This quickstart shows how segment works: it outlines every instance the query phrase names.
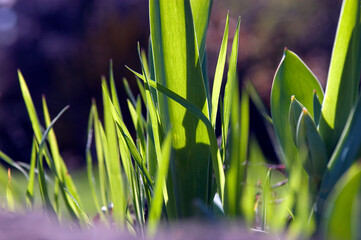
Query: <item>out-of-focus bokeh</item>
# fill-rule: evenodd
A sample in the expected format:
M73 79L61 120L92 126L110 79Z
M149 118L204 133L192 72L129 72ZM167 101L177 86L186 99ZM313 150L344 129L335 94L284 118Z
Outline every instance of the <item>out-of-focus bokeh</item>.
M86 142L86 125L92 97L96 98L100 108L101 98L100 76L108 75L109 60L113 59L116 80L121 101L126 109L125 95L120 78L127 77L133 89L137 89L132 74L124 68L124 64L139 71L139 64L136 45L139 40L142 47L147 48L149 29L147 0L77 0L73 1L53 0L0 0L0 149L16 160L28 161L32 138L31 125L23 102L17 77L17 69L21 70L28 84L40 118L42 119L41 95L45 93L52 118L66 105L72 106L56 124L55 129L62 155L71 169L84 163L84 150ZM267 106L274 73L282 56L284 46L296 52L306 63L325 86L329 62L341 4L341 0L328 1L324 0L214 0L208 34L207 46L210 79L212 80L222 38L227 10L230 14L230 37L234 32L238 16L242 18L238 69L240 81L252 80ZM252 121L254 132L258 129L257 121Z

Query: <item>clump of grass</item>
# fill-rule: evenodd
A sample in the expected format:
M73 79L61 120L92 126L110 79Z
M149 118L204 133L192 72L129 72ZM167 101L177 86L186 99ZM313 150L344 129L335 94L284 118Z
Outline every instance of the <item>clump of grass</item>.
M229 17L226 22L211 92L209 85L205 45L207 28L213 1L194 0L190 1L149 0L150 40L147 54L138 46L141 73L133 71L141 95L135 95L129 88L128 80L122 79L128 98L127 102L133 126L128 125L124 122L118 98L111 63L109 79L102 77L103 116L99 116L94 99L91 107L88 124L88 138L85 151L89 188L99 221L108 226L115 226L143 236L154 234L160 221L176 222L191 217L229 220L242 218L250 228L256 228L266 233L285 233L289 238L308 237L315 233L328 238L336 238L343 235L358 237L352 226L360 220L354 218L351 213L357 205L348 203L356 201L360 180L360 166L355 163L361 149L358 85L361 67L360 28L360 0L344 0L330 67L328 83L325 94L316 78L297 55L286 49L274 79L271 96L271 117L269 117L253 86L249 82L241 92L238 87L237 64L240 18L233 38L225 83L223 79L226 63L229 32ZM53 126L67 109L67 106L52 121L44 96L43 102L44 128L41 124L24 79L19 70L20 86L33 128L34 135L30 167L17 163L0 151L0 157L13 167L21 171L27 180L26 196L17 188L15 179L0 167L0 180L7 185L7 209L14 210L26 204L28 210L34 209L35 185L39 188L42 208L61 219L64 211L76 222L83 226L94 226L94 220L84 209L82 202L90 200L81 198L60 154ZM275 166L269 165L255 139L249 133L249 104L250 98L265 117L267 124L273 127L276 135L275 148L280 149L280 159L285 165ZM221 128L220 145L215 132L217 115L219 115ZM332 227L347 218L341 231ZM136 130L134 138L130 133L130 126ZM349 215L341 212L342 207L347 207ZM221 84L225 84L225 89L221 95Z

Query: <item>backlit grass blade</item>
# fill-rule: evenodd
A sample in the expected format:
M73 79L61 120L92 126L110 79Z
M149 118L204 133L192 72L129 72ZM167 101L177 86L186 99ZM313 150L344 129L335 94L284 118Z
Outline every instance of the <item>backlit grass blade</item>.
M65 188L64 189L67 194L68 194L75 204L78 210L81 214L83 218L88 225L88 226L92 226L92 222L90 218L89 217L80 206L78 202L74 197L75 196L72 196L69 190Z
M198 45L199 55L202 63L205 53L206 35L208 26L209 18L211 12L213 0L190 0L193 18L195 29L197 45Z
M113 63L111 59L110 64L109 72L110 86L111 98L114 105L114 106L119 113L121 118L122 118L122 115L118 98L115 85L114 78L113 67Z
M191 5L189 1L167 0L150 0L149 4L150 10L150 28L156 81L187 100L199 108L207 118L209 118L208 103L206 95L206 90L202 73L201 65L202 61L199 56L195 28L192 15ZM172 127L172 144L174 151L172 158L174 169L171 170L177 177L175 184L176 195L182 197L177 201L180 212L180 216L188 216L192 215L191 208L193 199L198 198L202 201L207 202L208 193L207 188L203 188L208 184L208 169L210 153L210 144L207 129L203 123L186 109L178 105L178 103L168 99L163 95L158 95L159 109L163 130L165 132Z
M315 89L321 102L323 98L323 91L317 79L309 69L296 54L286 49L280 64L275 75L273 82L271 94L271 110L273 123L276 137L282 148L282 161L286 163L288 167L297 158L297 151L292 139L289 120L289 109L292 95L295 95L298 101L304 105L309 111L312 116L313 114L313 93Z
M0 158L4 160L7 163L13 167L17 169L24 175L27 180L29 177L26 171L17 163L13 160L7 155L4 152L0 151Z
M104 134L101 130L102 143L104 151L106 167L108 175L110 187L111 198L114 205L113 210L113 215L115 220L118 225L124 225L125 221L125 214L126 200L124 194L124 187L120 163L118 144L115 125L112 114L113 108L115 108L111 103L109 96L109 92L104 78L102 82L104 114L105 130ZM120 112L118 117L121 118Z
M239 40L239 35L240 19L238 19L237 28L235 33L233 42L232 46L232 50L229 62L229 67L227 75L227 82L225 87L224 98L224 109L223 107L224 113L223 112L224 120L224 128L222 132L222 140L225 146L227 140L229 125L233 100L233 96L234 90L233 88L238 88L238 83L236 73L237 75L237 69L236 71L237 65L238 52Z
M162 146L162 159L159 160L159 166L155 183L154 192L154 198L150 207L148 222L148 230L151 235L154 233L159 222L161 216L164 198L163 195L164 187L165 189L166 178L168 174L171 146L171 134L168 134L165 139Z
M321 111L322 105L317 95L316 90L314 90L313 97L313 111L314 121L318 127L320 119L321 115Z
M34 189L35 171L36 158L37 150L36 140L34 137L33 141L31 153L30 166L29 174L29 178L27 183L26 198L28 207L31 209L33 205L34 199Z
M22 75L19 69L18 71L18 75L21 89L25 104L26 104L27 109L32 125L33 130L35 135L38 142L40 142L42 137L42 133L40 125L38 118L32 99L26 83Z
M229 24L229 15L227 14L226 24L220 50L216 68L213 84L212 96L211 121L212 125L215 126L218 107L219 103L219 99L222 82L225 64L226 58L228 40Z
M331 155L341 135L348 117L349 113L356 102L358 97L358 93L361 67L361 47L360 0L344 0L340 16L335 40L329 70L325 97L322 106L322 114L319 127L322 136L326 143L328 154Z
M211 123L207 117L194 105L182 97L178 95L174 92L161 85L157 83L152 80L148 80L150 86L156 89L168 97L172 99L185 108L193 114L203 122L206 126L208 131L210 143L211 143L211 147L212 163L215 175L217 185L217 189L222 201L223 201L224 191L225 176L224 175L222 159L218 147L217 139L216 138L213 127ZM140 74L128 68L131 71L137 76L144 81L146 81L144 77Z

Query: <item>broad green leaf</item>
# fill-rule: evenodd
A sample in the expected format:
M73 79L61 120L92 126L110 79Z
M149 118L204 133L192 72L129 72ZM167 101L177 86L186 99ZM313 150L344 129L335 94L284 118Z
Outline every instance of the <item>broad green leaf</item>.
M163 201L164 197L163 196L163 192L165 188L166 178L168 174L169 163L170 159L171 143L171 134L168 134L165 139L162 146L162 159L159 160L159 166L155 183L154 192L154 198L150 207L148 222L148 230L150 235L154 234L160 219L162 211Z
M357 100L358 94L361 66L361 54L360 4L360 0L344 0L343 3L340 16L335 40L329 70L326 91L322 106L322 113L319 127L321 135L325 141L327 148L328 154L331 155L341 135L350 112Z
M297 156L297 151L292 139L289 120L289 111L291 96L294 95L309 111L313 116L313 92L315 89L321 102L323 98L323 91L319 83L316 78L309 69L296 54L286 49L280 64L274 77L271 95L271 113L276 137L282 148L282 161L286 163L289 167Z
M201 110L204 115L209 119L208 105L203 77L201 67L202 60L199 57L195 27L193 21L191 6L189 1L167 0L150 0L149 4L150 10L150 29L156 82L166 87L191 103ZM172 126L172 145L174 150L172 154L172 173L177 176L176 182L174 182L176 195L182 197L177 201L180 212L178 216L188 216L192 215L192 203L194 199L198 198L202 201L207 202L208 191L205 187L208 183L208 169L210 153L210 145L209 138L206 126L195 116L187 109L182 107L176 102L172 100L168 100L165 95L158 95L159 109L160 117L164 133Z
M359 239L360 237L359 228L360 218L359 214L361 173L361 164L356 164L349 169L349 171L341 179L337 184L331 194L326 206L325 215L321 226L324 231L324 235L325 239L335 240L338 239Z
M219 99L222 82L225 64L226 58L228 40L229 24L229 15L227 15L226 23L223 37L220 50L215 73L213 84L212 96L211 121L212 125L215 127L217 112L219 103Z

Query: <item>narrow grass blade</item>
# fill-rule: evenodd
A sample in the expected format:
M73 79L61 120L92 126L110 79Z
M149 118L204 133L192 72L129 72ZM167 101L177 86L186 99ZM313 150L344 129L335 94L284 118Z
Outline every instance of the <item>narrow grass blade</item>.
M105 128L105 132L101 132L102 141L105 157L105 163L108 175L110 187L110 191L112 199L114 205L113 210L113 215L116 222L120 226L124 225L125 221L125 216L126 200L124 194L124 184L122 179L122 175L119 156L119 152L116 131L115 125L112 113L114 107L111 102L109 92L105 80L103 78L102 85ZM121 118L120 112L118 117Z
M276 137L279 143L282 147L282 161L288 166L290 166L297 156L297 151L294 143L292 139L289 120L289 111L291 96L295 95L300 102L308 109L311 115L313 115L313 92L315 89L320 100L322 101L323 97L323 91L317 79L309 69L296 54L286 49L283 57L275 75L273 82L271 94L271 110L273 123Z
M164 197L163 198L163 193L165 186L166 180L168 173L169 163L170 159L171 143L171 134L168 134L165 139L162 146L162 158L159 162L159 166L154 189L154 198L150 207L148 222L148 230L150 235L154 234L161 217L162 210Z
M331 155L341 135L348 118L349 113L356 102L358 98L358 92L360 79L361 63L361 45L360 0L344 0L342 7L335 39L329 70L325 97L322 106L322 113L319 128L322 136L326 143L328 154Z
M123 82L124 88L129 98L134 106L136 105L136 101L131 89L130 88L129 84L126 78L123 78Z
M34 189L35 171L36 158L37 150L36 140L34 137L33 141L31 153L30 166L29 174L29 178L27 183L27 187L26 196L27 204L28 208L32 209L34 200Z
M21 89L25 104L26 104L27 109L32 125L33 130L36 137L38 142L40 142L42 137L42 133L40 125L38 118L32 99L28 88L22 74L21 73L19 69L18 71L18 75Z
M202 62L205 54L205 50L206 38L207 31L209 19L212 7L213 0L190 0L193 18L195 29L197 43L201 62Z
M213 83L212 98L212 103L211 122L214 127L215 127L217 112L219 103L219 99L222 82L225 64L226 58L228 40L229 24L229 16L227 13L227 16L225 28L222 41L218 59Z
M226 143L227 139L228 132L232 106L233 100L234 88L238 88L237 73L237 69L236 71L237 65L238 51L239 39L239 35L240 19L238 19L237 28L235 33L233 42L232 46L232 50L229 63L229 67L227 77L227 82L225 87L224 100L224 109L223 107L224 113L223 112L224 120L224 129L222 133L223 142Z

